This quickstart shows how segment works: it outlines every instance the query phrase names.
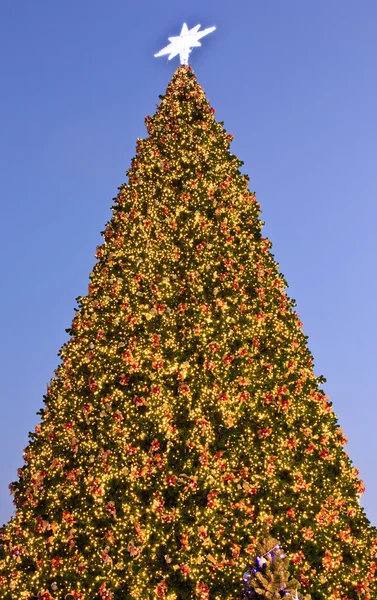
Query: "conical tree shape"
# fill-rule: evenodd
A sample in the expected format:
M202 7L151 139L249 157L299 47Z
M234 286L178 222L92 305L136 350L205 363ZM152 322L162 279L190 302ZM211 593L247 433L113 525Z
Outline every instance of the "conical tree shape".
M313 369L313 362L299 319L285 291L286 284L270 251L270 242L262 236L256 197L248 189L248 178L239 172L240 161L228 151L231 138L217 121L190 67L180 67L175 73L155 116L146 120L149 137L139 141L127 184L121 187L97 257L87 296L79 299L79 309L73 321L70 338L61 351L62 362L47 392L41 423L33 433L14 487L16 515L4 529L0 577L0 599L79 599L112 598L116 600L176 599L229 600L239 596L243 572L253 556L255 543L267 526L289 555L294 575L314 600L377 598L374 576L377 539L357 500L363 487L343 448L345 439Z

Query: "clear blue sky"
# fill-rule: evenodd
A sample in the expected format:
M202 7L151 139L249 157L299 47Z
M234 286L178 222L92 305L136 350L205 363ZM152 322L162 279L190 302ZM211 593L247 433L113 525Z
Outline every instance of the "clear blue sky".
M235 137L232 148L242 161L262 207L266 233L273 241L273 251L290 285L289 294L296 299L318 372L327 376L326 390L331 396L341 425L350 439L348 450L368 488L362 500L371 521L377 526L376 430L377 426L376 306L377 126L377 4L375 0L191 0L190 4L173 0L55 0L0 0L0 134L2 254L0 265L2 333L0 340L1 379L0 524L9 519L12 509L7 484L16 477L29 431L34 429L46 386L58 363L57 352L66 338L65 328L70 326L76 297L85 293L99 235L110 215L110 206L134 154L136 138L145 136L144 117L155 110L159 94L163 93L179 61L152 58L187 21L188 25L218 26L216 32L203 39L203 48L193 50L191 63L219 118Z

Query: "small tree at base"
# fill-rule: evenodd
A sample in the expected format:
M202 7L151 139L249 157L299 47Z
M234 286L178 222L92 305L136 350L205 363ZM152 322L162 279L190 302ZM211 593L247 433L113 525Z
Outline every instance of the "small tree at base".
M280 600L285 597L288 600L311 600L311 595L298 595L298 591L301 585L296 579L292 578L289 569L289 561L282 549L277 539L269 537L260 542L256 548L257 555L254 562L244 574L243 579L246 587L241 596L242 600Z

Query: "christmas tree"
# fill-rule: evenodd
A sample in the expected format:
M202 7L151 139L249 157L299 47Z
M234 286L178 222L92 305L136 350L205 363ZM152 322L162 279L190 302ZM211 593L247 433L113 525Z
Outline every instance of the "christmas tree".
M216 118L190 66L178 67L154 116L146 119L148 137L137 142L137 153L128 172L128 183L120 187L90 281L87 297L80 297L68 340L60 352L61 362L48 388L40 420L24 453L25 462L12 486L16 514L3 529L0 562L0 599L5 600L170 599L232 600L242 594L242 577L267 529L289 555L291 574L313 600L376 599L377 591L375 580L377 537L358 502L364 487L342 446L347 442L313 368L313 360L293 301L287 297L285 281L261 231L260 208L237 159L229 150L232 138Z

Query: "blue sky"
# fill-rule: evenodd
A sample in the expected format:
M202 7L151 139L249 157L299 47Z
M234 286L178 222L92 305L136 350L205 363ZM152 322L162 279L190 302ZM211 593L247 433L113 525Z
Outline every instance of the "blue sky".
M149 1L101 0L2 0L0 8L0 205L2 228L2 259L0 263L2 334L0 340L1 381L0 492L0 523L7 521L12 511L7 484L15 479L29 431L34 429L46 386L58 363L57 352L66 338L65 328L70 326L77 296L85 294L96 245L102 241L99 234L110 217L110 207L135 152L136 137L145 137L144 117L152 112L179 62L152 58L183 25L217 26L217 31L202 40L203 48L193 50L190 61L218 117L235 137L232 149L243 162L262 208L266 234L273 241L273 251L289 284L289 294L296 299L318 373L327 377L326 391L332 398L340 423L350 440L347 450L368 488L362 499L370 520L377 526L376 432L377 420L376 384L377 296L376 256L377 144L377 3L373 0L235 0Z

